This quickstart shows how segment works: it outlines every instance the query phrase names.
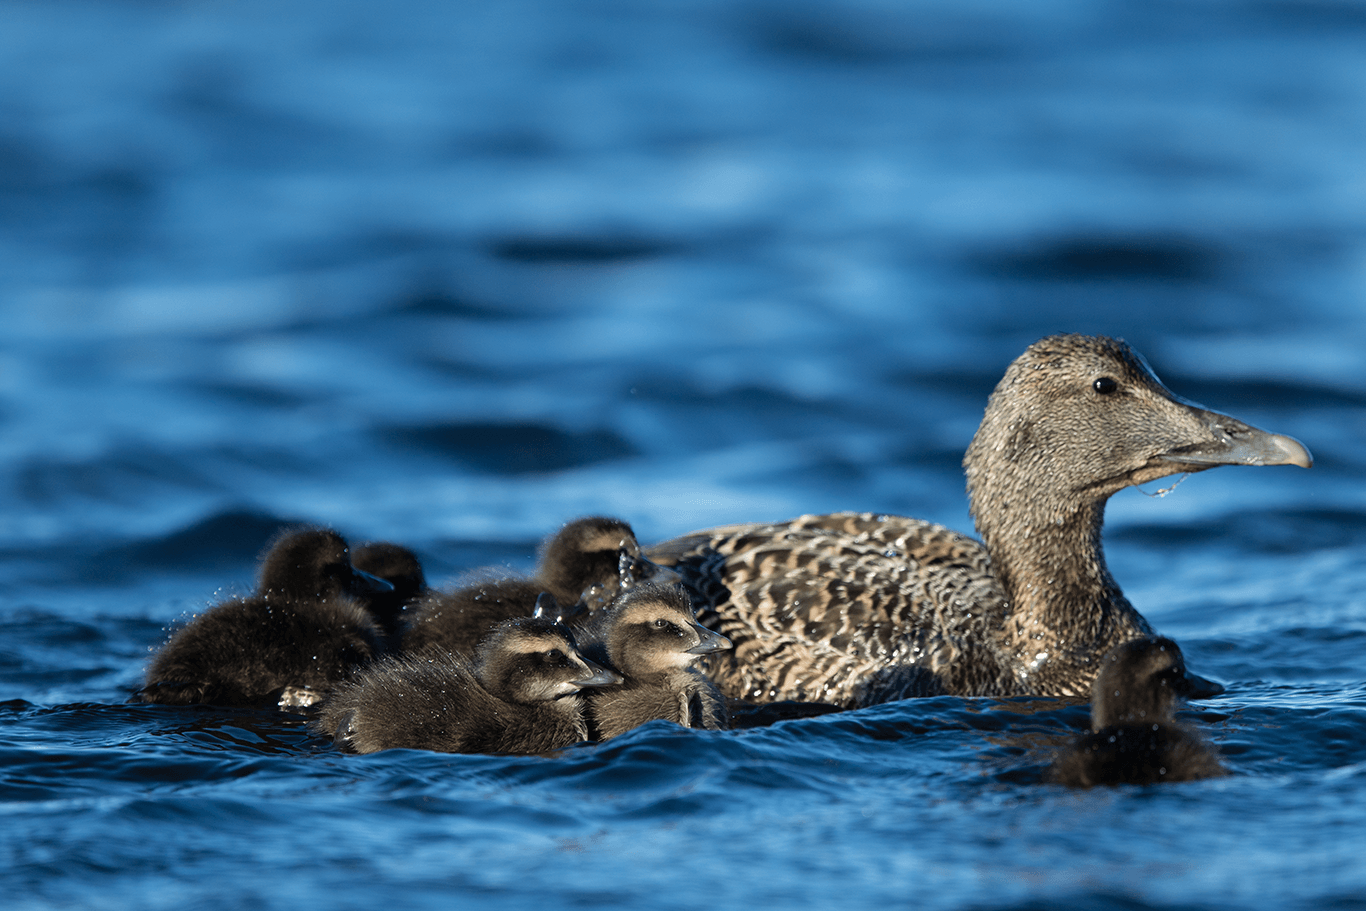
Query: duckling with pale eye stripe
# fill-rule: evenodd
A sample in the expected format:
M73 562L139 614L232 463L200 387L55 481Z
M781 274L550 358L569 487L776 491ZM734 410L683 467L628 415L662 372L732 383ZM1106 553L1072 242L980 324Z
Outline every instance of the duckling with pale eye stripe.
M530 615L541 592L548 592L572 614L574 605L582 605L577 612L580 618L627 589L652 580L677 580L677 574L645 560L630 525L619 519L595 516L573 520L543 544L537 571L531 578L514 577L483 580L453 590L432 592L408 609L411 616L401 642L404 652L414 652L433 646L452 651L470 650L489 629L502 620Z
M623 675L623 684L594 691L589 696L589 710L595 736L604 741L655 719L664 719L686 727L719 730L728 727L725 699L695 665L706 656L731 647L729 640L696 623L690 598L680 586L654 583L633 588L595 616L584 632L585 652Z
M1183 697L1209 695L1214 684L1187 671L1180 648L1171 639L1147 636L1121 645L1108 654L1093 686L1092 709L1092 732L1079 739L1054 762L1047 775L1049 781L1075 787L1128 783L1141 784L1200 779L1227 774L1213 749L1192 731L1174 721L1173 712Z
M382 634L359 598L393 588L390 584L353 567L345 539L327 528L287 532L271 546L264 559L256 595L228 600L211 607L173 635L151 662L144 685L130 701L182 705L204 703L232 706L296 708L311 705L358 667L374 659L381 650Z
M472 661L461 654L429 650L420 655L388 658L366 669L355 680L338 688L325 704L313 730L330 737L344 750L363 754L397 748L423 749L441 752L543 754L589 738L580 689L616 684L621 677L581 657L570 631L563 624L539 612L536 616L503 621L480 642Z

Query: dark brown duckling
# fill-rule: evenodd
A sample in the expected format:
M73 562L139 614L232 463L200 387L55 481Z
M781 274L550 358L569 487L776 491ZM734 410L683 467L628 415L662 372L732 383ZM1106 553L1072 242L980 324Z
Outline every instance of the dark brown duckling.
M366 607L379 625L386 639L397 644L404 623L405 609L429 592L421 563L413 551L395 543L379 542L362 545L353 550L351 560L355 568L384 580L392 586L392 591L368 593L364 598Z
M1092 689L1092 730L1060 755L1048 772L1048 781L1075 787L1128 783L1141 784L1200 779L1227 774L1212 747L1191 730L1175 722L1173 714L1183 697L1210 695L1216 684L1187 672L1181 651L1174 641L1160 637L1146 637L1121 644L1108 655Z
M795 699L859 706L919 695L1086 695L1104 655L1121 642L1152 634L1150 626L1126 599L1105 565L1100 538L1106 499L1125 487L1222 465L1311 465L1310 453L1299 443L1183 401L1165 388L1138 354L1122 342L1107 338L1064 335L1041 339L1012 363L990 397L982 422L964 458L970 505L982 542L929 522L872 513L814 515L780 523L732 525L694 533L649 549L650 557L679 571L699 606L699 620L733 640L736 649L709 670L726 696L756 701Z
M587 654L606 663L625 679L621 685L596 690L589 695L590 715L597 740L607 740L655 719L668 720L685 727L718 730L728 728L725 699L696 666L704 657L731 647L730 641L696 623L690 598L679 585L654 583L633 588L596 615L583 638Z
M131 701L182 705L200 703L235 706L295 708L310 705L359 666L376 658L381 646L381 633L359 598L392 586L353 567L345 539L327 529L309 529L285 534L270 547L264 559L257 592L250 597L230 599L213 606L176 632L151 662L144 685Z
M364 754L397 747L456 753L544 754L589 738L580 689L612 685L621 678L581 657L568 628L556 620L540 615L502 621L480 642L472 661L457 653L429 650L420 655L391 657L367 668L353 681L336 688L313 727L345 750Z
M630 525L616 518L588 517L572 521L543 543L536 573L530 578L517 577L489 579L462 586L454 591L434 591L408 609L411 616L401 642L404 652L414 652L432 646L466 653L499 621L531 614L541 593L548 592L563 606L583 605L579 613L591 610L635 585L656 579L677 579L676 574L645 560Z

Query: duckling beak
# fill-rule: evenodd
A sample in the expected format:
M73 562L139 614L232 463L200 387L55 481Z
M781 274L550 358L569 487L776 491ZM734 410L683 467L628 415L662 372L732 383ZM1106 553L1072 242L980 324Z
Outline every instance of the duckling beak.
M669 584L681 582L682 576L675 570L662 566L647 559L643 556L633 555L623 549L620 557L619 576L623 589L646 583L658 583Z
M642 559L639 578L641 582L652 582L664 584L675 584L682 581L682 577L676 570Z
M1183 696L1190 699L1201 699L1210 698L1221 695L1226 691L1223 685L1186 671L1184 675L1178 680L1174 689Z
M686 650L687 654L704 655L731 648L732 644L729 639L702 626L694 624L694 630L698 635L700 640L698 645Z
M607 686L620 683L624 680L620 675L585 659L581 659L584 666L584 671L588 676L576 678L569 682L578 687L588 687Z
M1191 471L1197 471L1220 465L1278 465L1291 464L1306 468L1312 467L1313 462L1311 454L1303 444L1289 436L1270 433L1251 426L1229 416L1188 405L1202 426L1213 436L1212 440L1175 448L1159 455L1158 458Z
M352 578L348 587L352 593L385 593L394 591L394 585L388 581L358 569L353 569Z

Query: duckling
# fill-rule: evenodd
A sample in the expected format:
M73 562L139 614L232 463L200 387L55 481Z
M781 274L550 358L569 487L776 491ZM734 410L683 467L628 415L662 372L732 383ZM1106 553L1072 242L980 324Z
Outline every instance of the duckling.
M1146 637L1121 644L1108 655L1092 687L1092 730L1059 756L1046 776L1052 782L1077 787L1125 783L1142 784L1199 779L1227 774L1213 750L1197 734L1174 722L1173 713L1181 697L1210 694L1211 682L1187 672L1179 646L1166 637Z
M929 522L872 512L810 515L786 522L731 525L693 533L647 550L652 560L678 570L699 607L699 620L736 643L727 660L716 661L709 673L728 697L756 701L819 700L850 707L921 695L1005 696L1010 695L1086 695L1106 652L1125 641L1153 634L1151 627L1126 599L1106 566L1100 541L1105 501L1124 487L1222 465L1312 465L1311 455L1301 443L1189 403L1170 392L1132 348L1111 338L1062 335L1038 340L1011 364L995 390L964 459L970 505L982 542Z
M514 577L479 581L454 590L432 592L410 608L411 618L401 640L404 652L413 652L433 646L455 651L469 651L490 628L502 620L531 614L541 592L549 592L563 606L579 605L578 614L589 613L611 600L617 593L651 580L677 579L676 574L645 560L630 525L616 518L587 517L572 521L544 543L536 572L531 578Z
M581 657L570 632L561 622L541 614L502 621L479 642L472 661L463 655L432 649L419 655L390 657L366 669L354 680L339 687L325 703L313 730L332 738L344 750L363 754L397 747L457 753L547 753L589 738L580 689L612 685L621 677Z
M677 584L650 583L632 589L596 615L589 628L585 653L604 662L624 677L623 685L599 689L589 695L590 715L597 738L604 741L657 718L668 720L686 727L719 730L728 727L725 699L695 665L704 657L731 647L729 640L696 623L689 595Z
M392 591L370 593L365 597L366 606L380 627L387 641L398 642L403 625L404 613L407 607L429 592L421 563L412 550L394 543L380 542L360 546L353 551L351 559L355 568L384 580L392 586Z
M149 665L144 685L131 701L182 705L200 703L234 706L297 708L313 704L333 685L379 654L382 634L358 597L393 589L389 583L353 568L345 539L328 529L308 529L284 534L269 548L262 565L257 592L250 597L229 599L210 608L174 634Z

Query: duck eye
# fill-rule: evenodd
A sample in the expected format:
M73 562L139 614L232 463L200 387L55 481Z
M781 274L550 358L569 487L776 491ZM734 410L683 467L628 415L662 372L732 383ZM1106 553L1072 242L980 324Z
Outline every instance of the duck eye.
M562 661L565 657L564 652L557 648L546 652L546 657L552 661Z
M653 625L658 629L665 629L670 625L668 621L664 619L660 618L655 620Z
M1103 376L1095 380L1092 385L1094 390L1098 393L1105 395L1112 393L1118 388L1118 382L1109 376Z

